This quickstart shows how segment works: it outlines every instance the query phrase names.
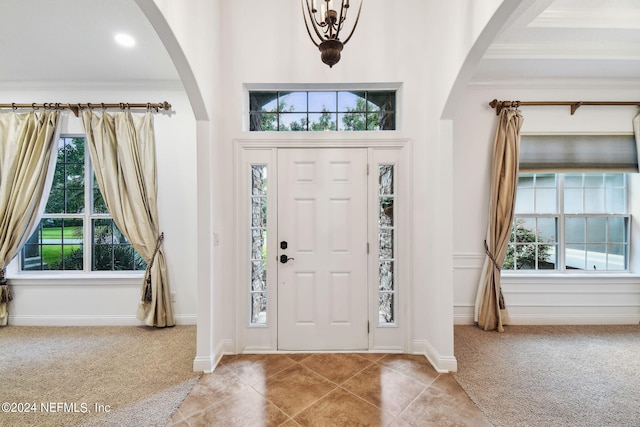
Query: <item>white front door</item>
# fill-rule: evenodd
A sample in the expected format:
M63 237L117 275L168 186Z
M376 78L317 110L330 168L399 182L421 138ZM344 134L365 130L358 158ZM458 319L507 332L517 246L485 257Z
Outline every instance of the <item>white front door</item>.
M312 149L278 149L278 156L278 346L278 350L368 350L367 242L367 149Z

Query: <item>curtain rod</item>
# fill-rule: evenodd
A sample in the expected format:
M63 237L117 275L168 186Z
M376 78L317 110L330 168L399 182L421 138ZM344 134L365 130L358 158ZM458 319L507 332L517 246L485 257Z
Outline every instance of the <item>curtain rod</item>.
M622 101L610 101L612 102L604 101L499 101L495 99L488 104L492 107L496 109L496 115L498 115L503 108L524 106L528 105L533 106L558 106L567 105L571 107L571 115L573 115L579 107L588 105L611 106L624 106L622 105L640 106L640 102Z
M131 108L139 108L154 109L157 113L160 109L169 110L172 105L165 101L160 103L78 103L74 104L66 103L43 103L21 104L17 103L5 104L0 103L0 108L11 108L14 110L28 108L36 110L41 108L46 110L48 109L55 110L68 109L72 111L77 118L79 115L79 110L86 109L100 108L104 109L111 108L119 108L123 110Z

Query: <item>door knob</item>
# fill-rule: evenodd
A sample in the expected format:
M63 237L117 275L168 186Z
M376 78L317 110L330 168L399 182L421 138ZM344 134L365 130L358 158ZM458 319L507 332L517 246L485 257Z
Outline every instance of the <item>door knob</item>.
M285 263L286 263L290 260L294 260L294 258L289 258L287 255L283 254L280 257L280 262L284 264Z

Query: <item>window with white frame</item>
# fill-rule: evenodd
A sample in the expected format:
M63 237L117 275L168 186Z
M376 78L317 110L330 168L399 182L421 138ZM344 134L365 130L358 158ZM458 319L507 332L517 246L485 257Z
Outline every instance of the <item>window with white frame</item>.
M612 272L629 271L631 214L629 208L629 172L638 172L638 154L634 136L629 134L558 134L554 135L522 135L520 150L520 172L517 189L515 216L503 270L572 272Z
M630 220L627 199L627 175L623 173L559 173L525 174L519 176L516 201L515 216L503 270L602 271L628 271Z
M81 136L63 136L58 141L56 166L51 189L43 216L36 230L28 240L21 253L21 270L26 271L120 271L145 270L146 263L119 230L107 210L104 200L95 180L88 152L85 148L85 138Z

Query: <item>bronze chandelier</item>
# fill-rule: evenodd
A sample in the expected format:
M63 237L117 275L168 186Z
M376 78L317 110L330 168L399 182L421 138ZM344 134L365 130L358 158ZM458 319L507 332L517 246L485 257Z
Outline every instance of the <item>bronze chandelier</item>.
M331 67L337 63L340 59L343 46L349 41L353 34L357 25L359 18L363 0L361 0L356 18L350 33L343 43L339 38L340 33L344 26L350 6L349 0L301 0L302 3L303 15L308 34L312 41L319 49L321 53L321 58L323 62ZM309 26L313 27L313 34Z

